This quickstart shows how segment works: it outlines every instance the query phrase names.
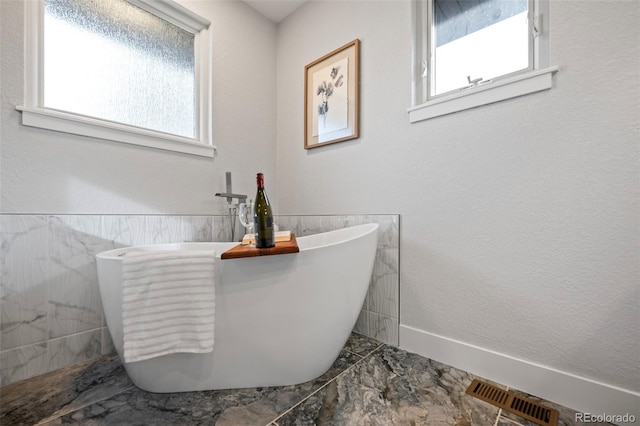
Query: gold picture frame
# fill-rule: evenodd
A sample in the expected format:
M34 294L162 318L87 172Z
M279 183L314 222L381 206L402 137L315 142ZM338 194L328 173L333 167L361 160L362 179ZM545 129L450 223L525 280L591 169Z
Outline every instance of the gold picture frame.
M360 41L356 39L305 66L305 94L304 105L305 127L304 149L309 149L357 138L359 137L359 57Z

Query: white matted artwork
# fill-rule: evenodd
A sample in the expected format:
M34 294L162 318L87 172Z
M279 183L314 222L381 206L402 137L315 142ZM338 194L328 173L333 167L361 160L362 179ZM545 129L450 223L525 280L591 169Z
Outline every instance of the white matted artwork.
M336 131L347 129L348 123L348 58L344 58L337 62L324 68L313 74L313 86L315 89L315 95L313 98L313 109L316 113L312 113L313 119L313 125L312 129L313 135L318 137L320 142L325 142L327 136Z
M305 150L328 144L353 139L359 137L358 120L358 72L359 40L356 39L310 64L305 67Z

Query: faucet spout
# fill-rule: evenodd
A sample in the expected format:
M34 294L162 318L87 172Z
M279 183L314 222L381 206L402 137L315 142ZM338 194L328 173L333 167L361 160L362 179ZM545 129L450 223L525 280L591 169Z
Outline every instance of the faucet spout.
M216 193L215 196L220 197L225 197L229 203L233 203L232 202L234 198L238 199L239 202L243 202L247 199L247 195L241 194L228 193L224 192L226 193Z
M247 195L241 194L234 194L232 190L232 183L231 172L226 172L226 192L220 193L216 193L215 196L219 197L223 197L227 199L229 206L234 206L233 200L236 199L238 200L238 204L246 202Z

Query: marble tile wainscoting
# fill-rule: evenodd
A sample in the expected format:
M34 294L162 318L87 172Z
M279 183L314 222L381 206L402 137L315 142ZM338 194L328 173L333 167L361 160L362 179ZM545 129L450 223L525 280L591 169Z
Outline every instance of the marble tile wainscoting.
M97 279L95 254L108 249L137 245L197 241L230 241L229 216L125 215L28 215L0 214L0 386L2 386L113 352L113 348L103 315ZM380 224L378 248L369 292L354 331L392 345L398 345L399 302L399 215L342 215L337 216L277 216L276 221L282 229L288 229L300 236L371 222Z

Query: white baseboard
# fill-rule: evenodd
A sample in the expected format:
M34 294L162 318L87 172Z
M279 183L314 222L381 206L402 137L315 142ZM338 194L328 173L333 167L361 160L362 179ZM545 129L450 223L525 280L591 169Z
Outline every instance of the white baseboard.
M399 338L400 348L463 370L478 376L528 393L573 409L579 412L595 415L634 415L636 422L640 423L640 394L638 393L577 376L472 345L400 324Z

